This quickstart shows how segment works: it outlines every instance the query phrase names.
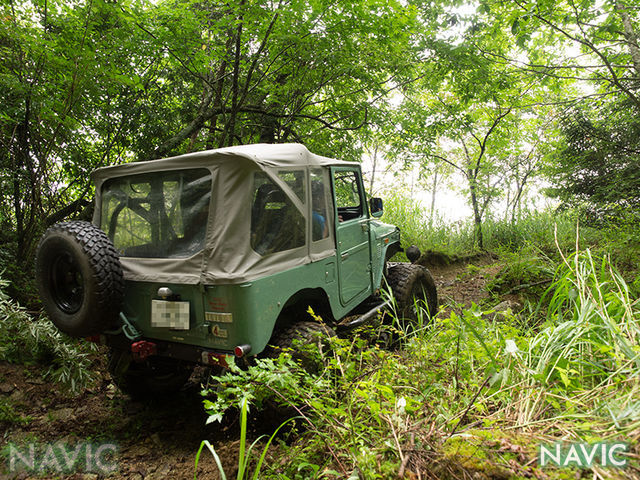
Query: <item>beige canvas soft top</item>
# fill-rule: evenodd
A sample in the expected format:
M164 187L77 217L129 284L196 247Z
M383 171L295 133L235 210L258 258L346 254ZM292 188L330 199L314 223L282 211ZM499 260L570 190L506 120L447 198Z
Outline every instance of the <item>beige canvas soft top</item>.
M162 159L130 163L100 168L92 172L92 178L96 185L108 178L116 176L143 173L153 171L187 168L208 167L214 163L231 160L235 158L243 158L260 166L273 168L284 167L317 167L358 165L357 163L341 161L311 153L303 144L251 144L191 153Z
M336 251L333 228L329 229L328 237L312 242L312 207L310 175L321 178L326 198L331 198L329 166L360 167L358 163L341 161L313 154L305 146L298 144L254 144L192 153L164 159L131 163L97 169L91 174L96 187L96 207L93 220L96 225L101 225L102 186L107 180L119 177L185 169L207 169L211 174L211 199L204 248L188 258L139 258L122 256L121 261L126 280L191 284L238 284L331 256ZM278 186L301 214L306 224L306 242L300 247L268 254L260 254L251 247L251 206L255 175L262 171ZM305 183L304 196L295 193L282 178L283 172L304 172ZM326 211L328 225L333 225L334 212L332 206Z

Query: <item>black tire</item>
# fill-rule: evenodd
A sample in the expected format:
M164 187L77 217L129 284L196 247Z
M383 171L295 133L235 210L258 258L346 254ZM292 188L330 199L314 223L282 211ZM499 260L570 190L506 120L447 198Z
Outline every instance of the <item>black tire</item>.
M107 367L115 385L123 392L138 400L147 400L156 398L179 391L188 381L193 371L194 365L186 362L170 358L152 356L141 362L135 362L130 352L113 348L109 350Z
M294 360L298 363L308 372L315 373L320 369L321 365L320 359L312 355L311 352L303 350L305 345L317 345L320 352L326 351L326 339L330 337L335 337L336 333L333 329L325 324L313 321L299 321L277 332L274 336L270 344L265 351L264 355L268 358L276 358L283 352L289 352Z
M117 324L124 293L124 280L118 253L110 240L104 232L89 222L81 221L57 223L46 231L40 241L36 255L36 280L43 307L57 328L71 336L80 337L95 335Z
M428 269L419 265L404 263L388 264L387 282L397 303L398 313L401 317L416 321L418 317L417 308L421 307L425 309L430 319L437 313L438 307L437 291L433 278Z

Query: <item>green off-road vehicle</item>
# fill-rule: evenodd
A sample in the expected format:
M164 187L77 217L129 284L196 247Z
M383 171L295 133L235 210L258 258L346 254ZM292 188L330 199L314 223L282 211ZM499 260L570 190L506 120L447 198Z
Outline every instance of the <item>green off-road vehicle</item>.
M389 304L381 300L380 291L387 281L395 296L399 312L410 317L420 302L432 315L437 309L436 287L428 270L415 264L387 262L400 249L400 229L377 220L382 214L382 201L374 197L367 203L359 164L317 156L297 144L273 145L261 144L198 152L171 158L101 168L92 173L96 189L94 223L75 221L56 224L46 231L39 244L36 262L38 287L44 307L55 325L70 336L91 337L109 346L109 368L119 388L134 395L152 395L181 388L196 364L224 366L229 356L248 359L274 348L294 345L294 338L303 341L320 332L331 334L351 329L377 317L376 312ZM313 317L307 312L310 306L317 316Z

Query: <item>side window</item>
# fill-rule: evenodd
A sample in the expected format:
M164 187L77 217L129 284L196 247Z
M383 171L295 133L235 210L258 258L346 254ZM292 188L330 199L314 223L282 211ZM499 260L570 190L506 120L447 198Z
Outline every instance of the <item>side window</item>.
M363 212L361 201L360 188L356 172L350 171L341 171L335 172L334 181L336 203L339 217L339 221L344 221L362 216Z
M320 169L312 169L310 174L311 184L312 206L312 240L317 241L321 240L329 236L329 225L327 213L328 209L327 203L328 197L326 190L326 185L324 180L323 171Z
M264 172L256 172L254 178L252 197L251 224L251 248L261 255L265 255L300 247L305 245L305 220L302 214L279 186L274 183Z
M301 202L306 203L305 196L305 178L304 171L300 170L296 170L292 171L278 171L278 177L284 182L294 191L298 198Z

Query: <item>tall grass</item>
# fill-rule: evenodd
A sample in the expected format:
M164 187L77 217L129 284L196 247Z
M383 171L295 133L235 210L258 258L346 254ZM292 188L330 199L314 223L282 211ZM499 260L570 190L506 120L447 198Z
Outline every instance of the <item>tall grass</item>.
M488 216L482 224L485 250L499 252L516 252L523 248L532 246L546 254L555 256L557 252L556 243L565 251L570 250L575 245L577 236L576 231L577 217L570 212L555 212L549 211L525 212L515 221L500 219ZM474 226L471 218L460 221L450 222L437 215L431 220L427 211L420 203L408 198L401 193L392 193L385 198L383 221L400 226L403 245L415 244L423 250L434 250L453 255L462 255L471 253L477 250L474 240ZM582 248L603 245L603 234L595 229L582 228L578 240Z
M640 337L640 311L638 300L634 300L624 279L611 265L607 257L597 258L587 249L564 258L554 282L548 290L549 302L547 313L547 326L531 339L519 372L528 393L519 395L522 400L518 408L518 423L525 425L536 420L550 406L555 406L559 418L588 414L598 418L605 430L620 430L623 426L608 403L616 405L635 388L639 387L637 375L640 368L640 347L637 342ZM561 404L571 408L558 409ZM637 406L635 415L640 415L640 410ZM640 423L636 423L630 428L637 428Z
M241 431L238 456L238 466L236 472L236 480L243 480L248 479L250 475L251 480L258 480L262 466L268 451L269 447L276 436L281 429L294 418L283 421L268 439L253 469L253 474L251 474L250 463L252 459L252 452L254 448L266 435L261 436L257 439L247 448L248 399L245 397L240 400L240 423ZM214 446L208 441L204 439L201 443L195 459L194 474L194 480L197 480L197 473L201 454L205 446L210 451L216 463L221 480L227 480L227 475L220 458Z
M385 197L383 221L400 227L403 246L416 245L422 250L435 250L449 254L460 254L473 250L473 225L468 222L446 222L442 217L437 216L431 221L428 214L419 202L413 200L400 193L392 193Z

